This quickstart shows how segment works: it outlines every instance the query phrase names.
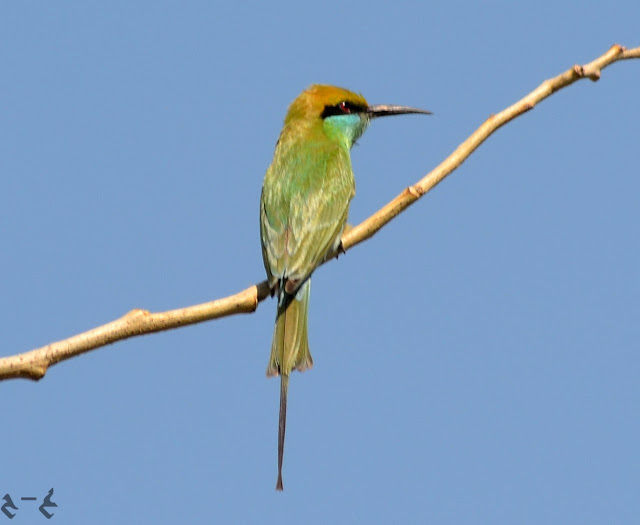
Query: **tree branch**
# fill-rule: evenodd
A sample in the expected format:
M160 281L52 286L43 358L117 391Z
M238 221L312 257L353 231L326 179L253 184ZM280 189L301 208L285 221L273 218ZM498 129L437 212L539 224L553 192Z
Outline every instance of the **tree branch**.
M114 321L66 339L20 354L0 359L0 380L13 378L40 379L44 376L49 366L97 348L132 337L176 328L222 317L255 311L259 303L271 294L265 280L232 296L197 305L163 312L151 313L145 310L135 309ZM536 104L558 91L583 78L598 81L602 69L615 62L623 59L640 58L640 47L627 50L619 45L614 45L604 54L584 66L576 65L556 77L546 80L538 87L519 101L497 114L491 116L451 154L439 165L414 185L408 187L398 196L370 217L343 234L341 241L344 251L370 238L386 224L433 188L460 165L493 133L502 126L524 113L534 108Z

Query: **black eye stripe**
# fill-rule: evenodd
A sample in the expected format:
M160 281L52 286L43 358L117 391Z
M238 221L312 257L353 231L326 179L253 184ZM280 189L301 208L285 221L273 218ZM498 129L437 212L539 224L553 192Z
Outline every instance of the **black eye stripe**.
M335 105L328 106L330 105L325 106L321 115L323 119L331 116L348 114L351 113L357 113L364 112L366 106L355 104L351 102L347 101L342 101Z

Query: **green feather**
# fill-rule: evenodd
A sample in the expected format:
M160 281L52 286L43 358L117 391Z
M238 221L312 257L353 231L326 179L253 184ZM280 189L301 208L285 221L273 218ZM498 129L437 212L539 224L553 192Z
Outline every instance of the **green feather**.
M286 420L287 395L290 373L294 370L304 371L313 364L308 343L308 308L311 275L328 254L337 248L347 220L349 204L356 191L350 156L350 147L362 135L372 117L406 113L427 112L400 106L370 106L362 96L341 88L315 85L304 91L290 106L276 148L273 160L265 175L260 201L260 226L263 260L270 287L278 296L278 306L270 359L267 369L267 376L281 375L281 390L278 447L278 480L276 488L282 490L282 466Z

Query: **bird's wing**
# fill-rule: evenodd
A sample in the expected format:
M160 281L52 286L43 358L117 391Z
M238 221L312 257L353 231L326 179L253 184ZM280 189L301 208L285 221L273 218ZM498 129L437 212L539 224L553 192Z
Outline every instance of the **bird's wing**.
M347 219L349 203L355 192L354 180L348 151L335 143L306 150L305 155L286 156L279 162L274 162L267 173L261 199L261 231L264 263L272 282L284 278L292 283L292 294L323 260L328 251L337 243Z

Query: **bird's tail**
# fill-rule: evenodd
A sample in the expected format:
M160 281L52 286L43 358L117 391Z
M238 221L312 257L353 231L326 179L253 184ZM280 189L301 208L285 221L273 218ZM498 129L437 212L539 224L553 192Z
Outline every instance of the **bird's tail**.
M279 426L278 431L278 475L277 479L276 490L283 491L282 471L286 422L287 396L289 376L288 374L281 374L280 404Z
M278 433L278 476L276 490L283 490L282 477L282 470L286 424L287 396L290 371L295 370L303 371L311 367L313 363L308 344L307 329L308 306L310 291L310 280L308 280L295 296L291 297L279 304L273 338L270 360L267 369L267 376L281 375L280 409Z
M298 291L295 296L288 296L278 304L278 307L269 363L266 372L269 377L284 374L288 374L293 370L303 371L312 367L313 363L308 344L308 308L310 293L310 279L308 279Z

